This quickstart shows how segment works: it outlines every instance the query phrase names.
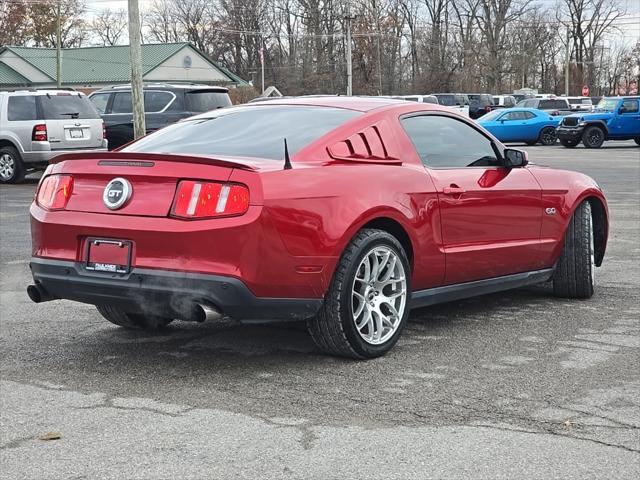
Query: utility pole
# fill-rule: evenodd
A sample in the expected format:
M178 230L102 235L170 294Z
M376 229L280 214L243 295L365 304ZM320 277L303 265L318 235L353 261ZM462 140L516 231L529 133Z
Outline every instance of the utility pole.
M569 86L570 66L570 29L567 25L566 38L566 46L565 69L565 96L569 96Z
M146 134L143 90L142 73L141 65L142 61L141 54L141 35L140 18L138 0L128 0L129 35L130 45L131 78L132 100L132 105L134 134L134 138L138 138Z
M524 36L523 34L521 37L521 46L520 44L521 52L522 75L521 84L521 88L524 89L525 87L526 68L525 55L524 49L525 45Z
M346 52L347 74L347 96L352 96L352 59L351 36L351 23L355 18L355 16L352 16L350 12L350 6L347 15L343 18L346 22Z
M57 12L56 35L56 79L57 87L61 88L62 83L61 78L61 0L58 0L57 5Z

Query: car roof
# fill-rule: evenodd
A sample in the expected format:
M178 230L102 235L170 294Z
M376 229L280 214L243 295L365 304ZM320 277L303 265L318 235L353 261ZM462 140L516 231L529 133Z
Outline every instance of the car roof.
M228 88L226 87L212 85L184 83L177 83L158 82L154 83L143 83L143 89L155 89L159 88L170 89L180 89L197 90L201 89L214 90L221 92L228 92ZM115 91L126 90L131 89L131 84L119 84L101 88L92 93L100 92L101 93Z
M252 106L263 105L295 105L318 106L340 108L365 112L379 108L394 105L407 105L406 101L402 99L386 98L381 97L335 96L320 96L312 95L308 96L291 97L274 99L267 102L256 102L251 104Z

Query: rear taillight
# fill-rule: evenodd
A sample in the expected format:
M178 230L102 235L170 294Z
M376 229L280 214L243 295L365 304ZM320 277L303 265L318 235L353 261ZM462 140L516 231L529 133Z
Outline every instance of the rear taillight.
M33 127L32 134L32 141L48 141L47 128L46 124L38 124Z
M183 218L208 218L225 216L240 215L246 212L249 206L249 191L246 186L237 184L185 180L179 182L171 212L171 216Z
M49 210L59 210L65 208L72 194L73 188L73 180L72 176L66 175L51 175L44 178L39 188L36 199L38 205Z

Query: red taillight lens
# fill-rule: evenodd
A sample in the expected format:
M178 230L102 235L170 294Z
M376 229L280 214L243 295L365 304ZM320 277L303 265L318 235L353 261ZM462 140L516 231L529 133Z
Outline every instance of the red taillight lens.
M38 205L49 210L59 210L65 208L72 194L73 188L73 178L68 175L51 175L44 178L38 192L36 200Z
M47 128L46 124L38 124L33 127L32 134L32 141L48 141Z
M490 106L486 106L485 109L486 112L488 113L492 111L492 107Z
M236 215L240 215L246 212L249 206L249 191L246 186L237 184L209 182L186 180L179 183L171 212L172 216L184 218L207 218Z

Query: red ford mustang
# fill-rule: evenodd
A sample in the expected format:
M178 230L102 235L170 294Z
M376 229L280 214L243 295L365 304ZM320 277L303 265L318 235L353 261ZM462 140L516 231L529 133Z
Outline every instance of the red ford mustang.
M159 328L176 319L203 321L224 315L240 320L306 320L311 336L320 349L331 354L357 358L378 357L393 348L407 321L410 309L551 280L555 295L586 299L594 293L594 268L602 263L608 235L607 203L597 182L582 174L527 165L526 153L505 147L477 124L440 106L373 98L305 97L240 106L204 113L151 134L114 153L61 155L45 172L31 208L33 252L31 265L34 282L27 291L34 302L63 299L93 304L108 321L127 328Z

